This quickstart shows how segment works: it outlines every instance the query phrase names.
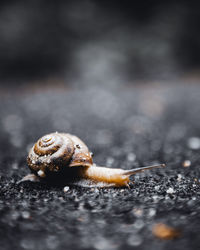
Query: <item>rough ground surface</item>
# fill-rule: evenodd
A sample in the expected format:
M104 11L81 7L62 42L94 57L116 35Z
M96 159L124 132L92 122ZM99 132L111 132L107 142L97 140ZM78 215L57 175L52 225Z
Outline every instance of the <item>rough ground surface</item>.
M200 248L199 234L200 230L200 136L200 85L188 84L167 86L151 85L108 90L93 88L82 90L77 90L61 88L51 88L13 92L1 91L0 100L0 143L0 248L5 250L12 249L95 249L99 250L122 249L141 249L146 250L165 249L182 250L186 249L195 250ZM17 186L16 182L29 172L26 163L27 152L31 145L41 136L52 131L61 131L73 133L83 139L94 154L94 161L99 164L105 164L111 167L120 167L125 169L159 162L168 164L166 169L149 171L135 176L135 184L129 189L91 189L70 187L67 192L63 192L63 187L49 186L44 184L24 183ZM181 231L180 237L173 240L162 240L155 237L152 233L152 225L162 222Z

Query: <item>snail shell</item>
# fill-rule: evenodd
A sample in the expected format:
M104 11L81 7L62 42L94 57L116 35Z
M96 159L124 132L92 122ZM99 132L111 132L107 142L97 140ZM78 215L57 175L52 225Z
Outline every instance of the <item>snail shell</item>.
M39 139L31 149L28 156L27 160L29 168L33 173L37 175L39 173L40 177L47 176L53 173L59 172L67 168L83 166L87 167L93 164L92 157L86 145L77 137L73 135L65 133L52 133L46 135ZM40 173L43 173L43 176Z

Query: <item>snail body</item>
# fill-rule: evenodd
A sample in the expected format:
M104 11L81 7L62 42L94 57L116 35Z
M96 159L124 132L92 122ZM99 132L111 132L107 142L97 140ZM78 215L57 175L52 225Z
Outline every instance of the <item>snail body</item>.
M92 155L85 143L77 137L73 135L65 133L59 133L55 132L44 136L37 141L31 149L27 158L27 162L32 174L24 177L21 181L31 180L29 181L52 180L60 181L62 178L66 183L81 186L91 186L108 187L112 186L117 187L121 187L128 186L130 181L129 177L134 174L145 170L160 167L164 167L164 164L128 170L126 170L115 168L100 167L93 163Z

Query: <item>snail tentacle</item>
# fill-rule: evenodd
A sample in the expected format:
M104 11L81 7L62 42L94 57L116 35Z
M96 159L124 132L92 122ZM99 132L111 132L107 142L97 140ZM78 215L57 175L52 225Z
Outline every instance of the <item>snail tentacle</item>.
M138 168L128 170L124 170L124 174L127 175L131 176L132 175L137 174L135 173L141 172L152 169L157 168L161 168L162 166L162 168L166 166L165 164L160 164L156 165L149 166Z

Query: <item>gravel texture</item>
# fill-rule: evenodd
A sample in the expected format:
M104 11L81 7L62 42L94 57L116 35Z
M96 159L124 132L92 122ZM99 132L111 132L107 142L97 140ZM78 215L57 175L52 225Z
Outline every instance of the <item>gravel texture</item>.
M0 166L0 249L35 249L39 250L50 249L95 249L99 250L122 249L149 249L196 250L200 248L199 234L200 230L200 161L199 157L200 145L200 88L199 84L171 85L159 85L154 84L131 87L103 89L95 87L83 89L73 89L62 87L36 88L32 90L1 92L0 97L0 139L1 143ZM99 164L126 169L157 163L166 163L168 167L134 175L135 183L129 188L92 189L63 186L51 186L47 184L25 182L19 185L15 184L29 172L26 162L27 152L35 141L44 134L55 131L66 132L78 135L85 142L94 154L94 161ZM152 227L157 223L163 223L180 231L180 235L177 239L169 240L163 240L155 237L152 232Z

